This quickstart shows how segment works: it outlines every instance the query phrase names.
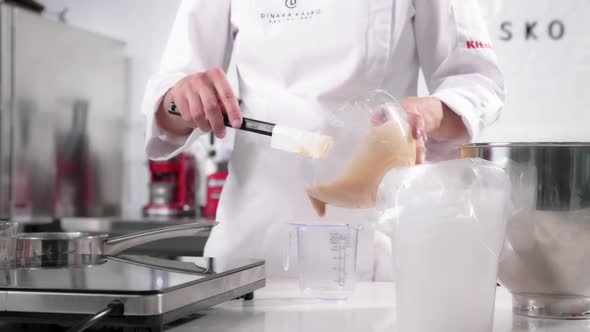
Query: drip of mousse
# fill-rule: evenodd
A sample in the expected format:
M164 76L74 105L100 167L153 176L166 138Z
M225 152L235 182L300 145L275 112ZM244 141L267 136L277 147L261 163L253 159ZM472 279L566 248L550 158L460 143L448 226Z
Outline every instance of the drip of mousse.
M416 147L414 139L410 135L406 135L398 123L394 121L389 121L378 126L373 127L355 152L352 159L341 176L332 183L311 187L306 190L312 205L320 217L326 216L326 205L344 208L359 209L371 208L375 206L378 188L383 178L392 168L407 167L415 164L416 156Z

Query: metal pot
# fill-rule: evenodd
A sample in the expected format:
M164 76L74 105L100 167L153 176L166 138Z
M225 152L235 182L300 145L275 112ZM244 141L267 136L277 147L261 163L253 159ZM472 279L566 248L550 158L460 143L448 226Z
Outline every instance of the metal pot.
M570 319L590 319L590 223L590 143L493 143L466 145L460 148L461 158L482 158L496 163L508 170L513 182L513 211L509 218L506 241L499 267L499 281L513 294L513 310L515 314L532 317Z
M16 259L18 267L27 268L45 268L90 266L104 263L104 256L114 255L130 248L149 242L170 238L178 237L195 236L204 231L209 230L217 224L200 222L159 228L110 238L105 234L94 235L86 233L74 232L34 233L25 233L17 235L17 248Z

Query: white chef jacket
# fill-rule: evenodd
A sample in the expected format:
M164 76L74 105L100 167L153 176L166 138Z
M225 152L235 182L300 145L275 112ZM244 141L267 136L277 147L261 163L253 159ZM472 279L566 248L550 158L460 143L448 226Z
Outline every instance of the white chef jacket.
M462 118L470 135L458 141L428 141L427 150L428 160L444 160L456 156L455 146L475 139L483 128L496 120L503 106L504 91L503 80L488 32L476 0L183 0L179 9L159 70L148 83L143 108L148 120L146 142L148 156L156 160L170 158L187 148L202 133L197 129L187 137L174 137L158 127L153 117L166 91L184 76L218 67L226 69L232 56L236 66L243 116L301 129L321 132L327 125L328 112L352 97L377 89L386 90L397 98L416 95L418 76L421 68L432 96L440 99ZM290 222L317 222L358 223L366 226L359 241L358 272L365 279L379 279L389 261L388 246L377 240L368 222L372 215L370 211L330 208L327 218L319 221L307 199L304 189L308 181L302 171L305 158L270 149L268 137L236 131L234 148L229 167L230 174L223 191L218 212L219 225L213 231L205 250L206 256L266 258L269 275L280 274L280 267Z

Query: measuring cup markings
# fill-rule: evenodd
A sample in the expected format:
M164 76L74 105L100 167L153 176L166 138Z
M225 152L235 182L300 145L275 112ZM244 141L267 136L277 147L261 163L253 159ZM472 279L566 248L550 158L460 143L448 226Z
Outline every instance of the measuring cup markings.
M338 278L338 282L339 286L343 287L345 281L344 270L346 266L346 256L345 247L346 243L344 243L344 238L341 234L339 237L339 265Z
M346 299L354 287L356 267L357 233L360 229L347 225L310 225L292 224L296 227L291 229L285 250L284 267L288 269L289 265L289 249L295 240L297 241L297 248L300 288L305 296L326 299Z
M336 277L333 281L340 287L344 287L346 283L347 259L350 257L347 251L351 246L350 239L350 235L346 234L342 234L337 232L331 232L329 240L331 246L330 251L336 254L332 259L336 265L330 269L336 272Z

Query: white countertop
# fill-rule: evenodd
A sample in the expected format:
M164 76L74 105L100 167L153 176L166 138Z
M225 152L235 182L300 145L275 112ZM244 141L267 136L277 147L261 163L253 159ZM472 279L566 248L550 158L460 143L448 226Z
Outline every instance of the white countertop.
M352 331L370 332L375 331L395 332L394 295L394 283L358 283L354 294L348 301L341 303L309 300L301 297L296 280L267 280L267 287L255 293L255 300L250 302L240 301L232 301L202 312L202 316L171 329L170 332L186 332L191 331L206 332L210 331L287 332L303 331L308 332L320 331L324 332L333 331L343 332ZM505 289L499 288L497 296L494 332L522 332L526 331L545 332L590 332L590 321L564 321L531 319L511 315L511 296Z

